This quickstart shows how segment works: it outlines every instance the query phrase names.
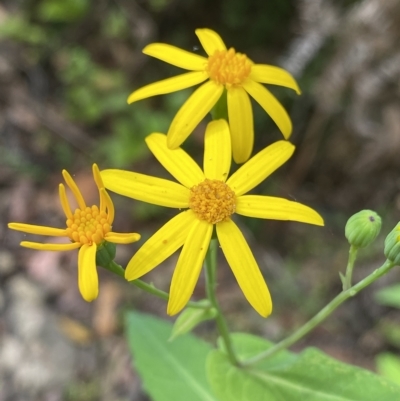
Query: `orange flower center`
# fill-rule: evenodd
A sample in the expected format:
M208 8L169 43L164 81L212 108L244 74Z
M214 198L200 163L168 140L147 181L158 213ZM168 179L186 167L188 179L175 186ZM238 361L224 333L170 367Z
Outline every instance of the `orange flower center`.
M212 180L206 179L206 180L191 188L189 200L189 206L200 220L204 220L212 224L229 219L230 216L235 212L236 206L236 197L234 192L224 182L217 180Z
M211 80L217 83L225 85L228 87L235 85L240 85L249 75L251 71L252 63L245 54L236 53L233 47L228 50L217 50L213 55L209 56L206 68Z
M108 221L108 214L104 211L100 212L98 206L94 205L91 207L87 207L84 209L76 209L71 220L69 218L66 222L67 228L67 234L72 241L81 243L82 245L95 243L99 244L103 241L106 234L111 231L111 227Z

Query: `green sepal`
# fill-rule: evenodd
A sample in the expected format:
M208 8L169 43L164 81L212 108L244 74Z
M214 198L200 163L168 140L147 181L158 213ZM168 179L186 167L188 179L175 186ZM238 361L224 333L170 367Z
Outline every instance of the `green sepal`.
M400 221L395 227L388 235L385 240L385 242L384 253L387 259L392 262L396 265L400 265Z
M353 246L357 248L363 248L368 246L375 240L379 233L381 228L381 219L379 215L375 212L370 210L363 210L350 217L346 224L345 229L345 235L349 243Z
M222 94L217 102L211 111L211 115L213 120L223 119L229 122L228 117L227 96L227 91L225 88Z
M188 307L181 313L175 322L173 326L171 335L168 341L172 341L179 336L180 336L189 332L197 326L204 321L213 319L216 317L217 313L216 309L210 306L210 302L205 299L196 303L199 305L203 305L205 309L197 308L192 308Z
M116 244L105 241L104 241L98 246L96 254L96 265L99 266L103 267L107 269L109 267L110 263L114 261L116 254Z

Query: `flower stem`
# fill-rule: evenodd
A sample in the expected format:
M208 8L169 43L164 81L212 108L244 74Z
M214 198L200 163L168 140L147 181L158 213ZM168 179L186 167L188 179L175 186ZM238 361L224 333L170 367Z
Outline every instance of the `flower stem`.
M137 279L130 282L139 288L145 291L162 299L167 300L170 298L168 293L156 288L153 284L149 284L139 279ZM113 261L107 266L107 269L111 271L121 277L125 279L125 270L120 265ZM210 307L210 305L201 304L195 302L189 301L187 305L189 307L197 309L206 309Z
M358 250L358 248L352 245L350 246L348 262L346 270L346 273L342 280L343 280L343 291L345 291L352 287L352 275L355 261L356 261Z
M212 239L206 256L206 288L208 299L217 312L217 314L215 318L218 330L224 343L229 359L232 364L238 366L239 362L234 351L232 342L227 324L217 301L215 292L216 286L216 275L217 257L218 243L217 239Z
M349 298L355 296L360 291L371 284L379 278L384 275L392 268L396 265L387 259L386 262L372 273L357 284L342 292L312 318L292 334L267 350L245 361L242 361L242 366L249 366L257 363L274 355L280 351L289 347L298 341L322 322L340 305Z

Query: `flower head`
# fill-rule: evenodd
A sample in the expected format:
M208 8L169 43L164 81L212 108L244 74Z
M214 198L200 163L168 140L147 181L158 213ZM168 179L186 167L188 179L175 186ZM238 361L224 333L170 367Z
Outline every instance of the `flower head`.
M199 123L213 107L226 89L228 112L231 133L233 158L238 163L244 163L250 156L252 151L254 134L252 108L249 95L269 114L279 128L286 139L291 135L292 127L291 121L286 111L273 95L261 83L283 86L293 89L299 94L300 90L294 78L285 70L275 66L255 64L244 54L238 53L232 48L228 49L218 34L210 29L196 29L196 33L208 57L197 55L167 44L157 43L150 44L143 49L143 53L192 72L183 74L147 85L133 92L128 99L128 104L151 96L169 93L193 86L206 81L187 100L180 109L172 122L167 135L167 143L169 148L174 149L181 145Z
M68 172L63 169L62 174L67 185L72 192L77 202L78 207L73 213L68 201L64 184L59 184L59 194L62 207L66 217L66 228L64 229L18 223L8 223L9 228L31 234L66 237L70 240L70 243L62 244L41 243L22 241L20 245L31 249L55 251L65 251L79 248L78 267L78 285L83 298L89 302L97 298L98 294L98 277L96 267L96 252L108 242L125 244L140 240L140 235L136 233L130 233L124 234L116 233L111 230L114 217L114 206L110 197L106 191L97 165L93 163L93 176L99 191L100 205L87 206L78 187Z
M251 305L263 316L268 316L272 310L272 303L268 289L252 253L243 235L231 218L232 214L237 213L245 216L279 220L290 220L319 225L323 225L323 220L319 214L312 209L299 203L280 198L245 194L260 183L291 157L295 147L287 141L279 141L262 150L228 178L231 162L231 152L229 128L225 120L217 120L209 123L206 130L203 171L189 155L181 148L171 150L167 145L167 136L155 132L146 138L147 145L158 160L176 179L179 183L133 172L118 170L105 170L100 173L107 188L119 194L150 203L173 208L186 209L170 220L145 243L132 258L127 267L125 276L129 281L137 279L151 270L163 261L183 245L171 283L168 313L172 315L177 313L185 306L192 294L200 272L210 241L214 225L223 252L244 294Z

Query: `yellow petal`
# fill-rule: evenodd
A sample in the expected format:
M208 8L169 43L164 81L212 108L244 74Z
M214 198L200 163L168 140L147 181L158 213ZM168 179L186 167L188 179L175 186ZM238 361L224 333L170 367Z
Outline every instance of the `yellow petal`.
M208 249L213 228L212 224L198 219L192 226L179 257L173 276L170 289L170 296L167 309L168 315L174 315L182 310L189 300L192 295L200 273L206 253Z
M188 211L182 212L173 218L157 231L153 236L148 239L132 258L128 264L125 273L125 277L129 282L142 276L160 264L183 245L193 224L197 219L192 211Z
M98 166L94 163L92 167L93 176L96 184L99 190L102 188L104 188L104 184L103 184Z
M86 208L86 204L80 191L78 187L75 182L70 175L66 170L62 170L62 174L67 185L69 187L76 199L80 209L84 209Z
M236 209L236 213L246 216L260 218L278 220L286 220L295 221L323 226L324 222L321 216L313 209L297 202L275 197L248 195L237 197Z
M222 39L215 31L208 29L196 29L195 32L200 41L203 48L209 57L210 56L215 53L216 50L227 50L225 45Z
M73 215L70 207L66 193L65 187L63 184L59 184L59 192L60 202L63 209L65 215L68 219L72 219Z
M167 143L169 148L173 149L181 145L194 129L212 108L216 103L220 97L224 89L223 85L219 85L212 81L209 81L202 85L187 99L174 118L169 129L168 134Z
M254 137L253 116L251 102L246 92L243 88L238 86L229 88L227 92L227 98L229 122L231 132L233 157L236 163L244 163L250 157L253 147Z
M104 236L105 240L112 243L123 244L127 244L135 242L139 240L140 240L141 236L140 234L134 233L121 233L109 232Z
M187 208L189 205L189 200L190 190L180 184L167 180L127 171L121 170L111 169L101 171L101 175L106 188L121 195L146 202L162 206L176 208Z
M228 179L227 184L235 193L238 196L242 195L252 189L260 183L290 158L294 151L295 147L289 142L281 140L283 141L278 141L267 147L254 156L242 166Z
M251 95L270 116L276 124L286 139L290 137L292 130L292 124L289 116L286 111L276 98L262 85L248 78L242 85L247 92Z
M172 65L188 70L197 71L203 71L207 62L206 58L201 56L184 50L174 46L168 44L158 43L152 43L147 46L143 49L143 53L161 60Z
M46 243L38 243L26 241L23 241L19 244L24 247L37 250L50 251L67 251L77 249L82 245L79 243L58 244Z
M249 77L253 80L260 83L270 84L282 86L290 88L296 91L300 96L301 92L296 81L290 73L283 69L275 66L257 64L252 66L251 72Z
M190 72L184 74L158 81L145 86L137 90L130 94L127 101L130 104L136 101L140 100L157 95L166 94L177 91L194 86L204 81L208 78L208 74L204 72Z
M65 229L61 229L43 226L34 225L19 223L9 223L8 226L11 229L24 232L26 233L33 234L49 236L67 236L67 233Z
M106 188L100 188L99 193L100 191L101 206L100 211L103 211L102 207L103 209L104 207L107 212L107 216L108 222L111 226L112 225L115 215L115 209L112 201L111 198L105 189Z
M154 133L145 138L145 140L149 148L157 159L171 175L183 185L188 188L190 188L205 180L205 175L204 174L196 162L181 148L171 149L167 147L167 136L159 133Z
M97 248L95 244L90 245L86 244L81 247L79 251L78 262L78 283L80 292L83 298L88 302L90 302L97 298L98 294L98 278L96 266L96 252Z
M229 127L226 121L222 119L218 120L212 121L207 125L205 136L205 142L204 159L203 163L204 167L204 173L207 178L213 180L213 179L225 182L229 174L231 163L231 141Z
M242 233L232 220L217 223L216 227L218 239L220 243L223 252L233 272L240 287L248 301L261 316L266 317L272 313L272 300L267 286L251 251Z

